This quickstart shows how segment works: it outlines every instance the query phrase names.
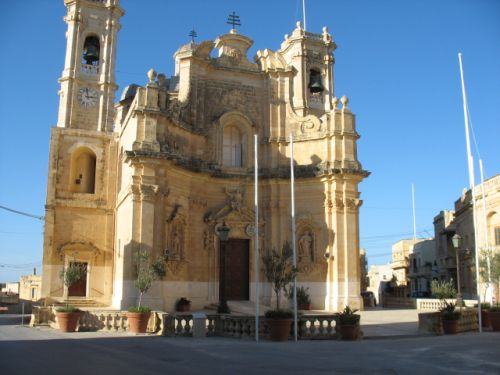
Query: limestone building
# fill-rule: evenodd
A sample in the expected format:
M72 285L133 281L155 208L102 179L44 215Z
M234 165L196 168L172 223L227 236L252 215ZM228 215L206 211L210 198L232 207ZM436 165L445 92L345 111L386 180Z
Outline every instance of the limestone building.
M116 0L64 0L67 10L67 50L61 84L58 122L51 135L44 246L42 296L60 300L67 296L95 301L114 308L126 308L136 303L137 293L133 285L133 255L139 248L166 259L167 277L155 284L146 297L146 303L155 308L170 311L179 297L188 297L196 309L218 301L222 284L227 299L255 301L254 241L259 240L261 252L291 240L290 219L290 134L294 141L294 153L299 283L310 288L314 308L337 310L348 304L356 308L361 307L358 216L361 203L358 185L368 175L357 159L355 120L345 96L338 100L334 92L334 42L326 27L318 34L305 31L299 22L278 50L260 49L252 62L246 57L253 40L233 30L212 40L183 45L175 53L175 74L169 78L152 70L147 73L147 84L127 86L116 104L115 62L118 32L123 11ZM87 276L67 291L59 278L60 269L70 262L83 263ZM259 239L255 238L255 213L253 203L254 133L257 137L259 165ZM230 228L229 240L222 244L216 230L225 223ZM263 289L259 302L270 304L271 289L262 277Z

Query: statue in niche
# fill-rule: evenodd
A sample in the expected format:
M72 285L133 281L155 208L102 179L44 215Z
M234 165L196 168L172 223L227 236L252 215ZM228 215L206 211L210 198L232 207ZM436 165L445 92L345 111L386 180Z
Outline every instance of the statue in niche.
M303 262L310 263L314 262L314 254L313 237L311 232L307 231L299 238L299 249L298 254L299 258L299 262Z
M173 222L172 228L170 234L169 248L168 249L169 253L168 256L169 260L178 261L184 259L183 248L184 237L183 232L183 223L179 221Z

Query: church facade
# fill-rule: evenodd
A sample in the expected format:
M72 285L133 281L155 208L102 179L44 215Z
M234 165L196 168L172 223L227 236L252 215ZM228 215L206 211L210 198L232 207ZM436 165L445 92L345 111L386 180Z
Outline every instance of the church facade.
M172 311L176 300L181 297L191 299L195 310L218 301L223 284L226 299L256 302L254 241L259 241L260 253L291 240L290 134L293 138L298 284L309 288L314 309L340 310L345 306L360 308L359 220L360 194L357 186L368 174L357 159L355 119L345 96L338 100L334 94L334 42L326 27L318 34L305 31L299 22L290 35L286 35L279 50L260 49L252 62L246 57L253 40L233 30L213 40L186 44L175 51L175 74L169 78L150 69L146 85L128 85L116 103L115 65L118 29L123 12L117 0L64 0L67 10L67 53L61 83L59 117L51 136L44 244L42 296L53 299L74 298L96 301L112 308L123 309L136 304L138 294L134 287L134 253L141 249L165 260L167 276L153 285L144 302L157 310ZM81 263L87 275L68 290L59 279L60 269L72 262ZM259 235L256 239L254 197L254 134L257 140L259 167ZM272 292L261 273L260 304L271 305ZM217 231L223 224L229 228L229 239L222 244Z

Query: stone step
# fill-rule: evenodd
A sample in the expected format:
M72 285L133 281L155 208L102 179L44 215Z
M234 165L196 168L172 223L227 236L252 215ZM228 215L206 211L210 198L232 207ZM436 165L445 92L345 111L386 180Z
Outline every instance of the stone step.
M66 306L66 304L68 304L75 307L81 308L83 307L92 308L107 307L107 305L101 303L94 300L84 299L69 299L68 302L66 301L60 301L55 303L56 306Z

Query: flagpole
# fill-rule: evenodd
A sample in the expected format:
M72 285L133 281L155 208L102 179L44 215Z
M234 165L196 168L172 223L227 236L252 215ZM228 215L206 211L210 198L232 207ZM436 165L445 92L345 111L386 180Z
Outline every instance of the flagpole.
M412 184L412 197L413 215L413 246L415 246L416 240L416 220L415 201L415 190L413 182Z
M294 163L293 140L293 136L294 135L290 134L290 163L291 185L291 224L292 234L291 238L293 255L293 265L295 269L297 265L296 258L296 238L295 208L294 171ZM294 319L294 340L297 341L298 339L298 335L297 328L298 330L297 317L297 304L296 281L296 276L294 276L293 285L293 297Z
M259 284L259 220L258 193L258 135L254 133L254 199L255 221L255 232L254 236L255 256L255 300L256 304L255 311L255 339L258 343L259 339L259 305L260 301Z
M304 29L305 32L307 30L306 23L306 15L305 0L302 0L303 12Z
M467 156L469 177L469 183L471 191L472 210L474 233L475 259L476 283L478 306L478 328L479 332L482 332L481 305L479 282L479 254L476 218L476 207L475 184L473 156L471 150L469 130L467 100L464 79L462 59L462 54L458 53L460 72L462 93L463 101L464 121L466 141ZM457 272L459 272L459 266L457 263Z

